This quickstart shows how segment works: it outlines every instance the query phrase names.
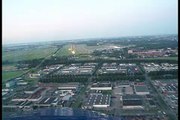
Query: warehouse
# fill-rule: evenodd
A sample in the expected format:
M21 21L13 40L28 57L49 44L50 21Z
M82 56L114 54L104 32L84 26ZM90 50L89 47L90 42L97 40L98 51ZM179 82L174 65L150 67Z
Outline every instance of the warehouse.
M124 81L122 82L117 83L116 87L130 87L130 86L129 82Z
M33 95L29 98L26 100L30 101L35 102L39 101L42 97L40 94L38 95Z
M143 109L144 107L143 108L142 100L123 100L123 109Z
M80 86L81 85L77 82L71 82L73 83L60 84L58 84L58 89L61 90L78 90Z
M111 83L107 82L109 83L93 83L90 89L91 90L112 90L112 86Z
M17 81L16 79L10 79L12 80L8 80L6 83L6 87L9 88L15 86Z
M45 97L45 98L41 100L38 104L38 106L50 107L52 105L57 105L57 104L59 100L57 97Z
M134 86L135 92L137 95L145 95L150 94L148 89L147 86L143 85L136 85Z
M35 86L31 87L25 90L24 93L29 94L33 94L42 88L38 87L33 87Z
M11 101L7 104L2 106L4 107L2 108L23 108L23 107L26 102L27 101Z
M73 95L67 95L62 97L62 101L69 101L72 96Z
M143 106L142 97L138 95L123 95L122 98L123 109L143 109L144 107Z
M106 108L110 106L110 100L111 96L109 95L105 95L98 93L100 94L96 93L98 94L93 94L89 95L88 100L87 98L87 102L84 107L84 108L88 109L97 108Z
M15 95L12 99L12 101L27 101L28 99L29 97L30 99L30 95L28 94L23 93L19 93Z

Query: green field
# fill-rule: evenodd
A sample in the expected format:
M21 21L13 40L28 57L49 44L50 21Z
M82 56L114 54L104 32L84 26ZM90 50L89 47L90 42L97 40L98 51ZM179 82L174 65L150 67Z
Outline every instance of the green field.
M80 44L76 45L77 44L73 45L76 53L74 54L76 55L85 54L89 54L93 52L94 50L99 49L106 48L110 46L108 45L94 46L88 46L85 44ZM71 44L67 44L69 45L65 45L55 54L58 56L67 56L72 55L71 51L68 49L71 48Z
M29 60L43 58L51 54L57 50L57 48L53 46L48 46L44 48L38 48L22 50L9 51L7 52L3 51L2 56L2 60L5 61L7 60L11 62L15 62L25 60Z
M2 82L4 82L9 79L17 77L22 74L24 74L22 73L26 71L7 71L9 72L6 71L2 71Z
M178 60L178 57L158 57L156 58L146 58L144 59L153 60L157 60L155 59L160 60Z

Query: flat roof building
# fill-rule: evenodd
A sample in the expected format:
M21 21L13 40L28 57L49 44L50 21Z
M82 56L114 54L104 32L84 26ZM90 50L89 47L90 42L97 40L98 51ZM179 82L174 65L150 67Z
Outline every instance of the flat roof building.
M144 108L142 98L140 95L123 95L122 98L123 109L143 109Z
M19 93L15 95L14 96L11 101L27 101L28 99L29 97L30 99L30 95L28 94L23 93Z
M15 86L17 81L16 79L10 79L12 80L8 80L6 83L6 87L9 88Z
M150 94L148 89L146 85L136 85L134 86L135 92L137 95L145 95Z
M112 86L111 83L93 83L90 89L91 90L112 90Z
M123 109L143 109L144 107L143 108L142 100L123 100Z
M38 104L38 106L41 106L48 107L52 105L57 105L59 101L58 97L46 97L42 99Z
M38 87L32 86L34 87L27 88L24 92L24 93L29 94L33 94L42 88Z
M108 95L105 95L98 93L96 94L90 94L87 100L87 102L84 107L85 108L91 109L94 108L106 108L110 106L110 101L111 95L106 94Z
M77 90L80 86L81 85L77 82L72 82L72 83L58 84L58 89L63 90Z

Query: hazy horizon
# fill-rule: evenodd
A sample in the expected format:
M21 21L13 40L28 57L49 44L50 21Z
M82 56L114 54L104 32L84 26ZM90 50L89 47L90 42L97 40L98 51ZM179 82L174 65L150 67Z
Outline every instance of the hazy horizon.
M139 36L154 35L173 34L177 34L178 19L177 14L177 0L136 0L137 1L131 0L122 1L118 0L98 0L100 1L90 0L85 1L81 0L72 0L68 1L64 0L53 0L49 2L46 0L25 0L27 1L19 0L13 1L7 0L3 0L2 4L3 16L2 22L3 28L3 44L25 43L34 42L52 41L81 39L98 38L122 37L127 36Z

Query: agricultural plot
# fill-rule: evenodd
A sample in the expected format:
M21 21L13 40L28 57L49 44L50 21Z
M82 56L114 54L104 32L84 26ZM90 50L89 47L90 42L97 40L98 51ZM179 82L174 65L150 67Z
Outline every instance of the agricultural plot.
M48 46L44 48L41 48L27 49L21 50L9 51L7 52L3 51L2 54L2 59L3 61L7 61L7 60L11 62L15 62L25 60L29 60L43 58L51 54L57 50L57 48L53 46Z
M3 71L14 71L18 69L14 66L16 65L10 64L12 65L3 65L2 68Z
M4 82L9 79L14 78L22 74L24 74L22 73L26 71L7 71L9 72L5 71L2 71L2 82Z

